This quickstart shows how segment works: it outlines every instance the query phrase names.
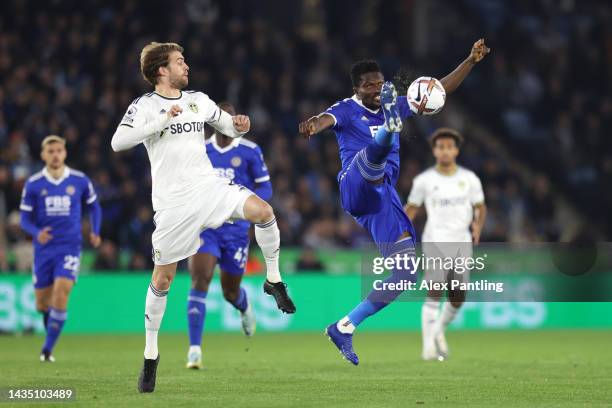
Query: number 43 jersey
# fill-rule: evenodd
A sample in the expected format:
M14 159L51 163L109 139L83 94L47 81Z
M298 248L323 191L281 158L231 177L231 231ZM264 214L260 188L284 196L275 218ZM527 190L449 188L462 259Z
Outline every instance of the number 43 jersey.
M91 181L82 172L71 169L66 166L63 175L58 179L54 179L45 169L33 175L27 180L23 192L20 209L32 213L32 218L36 228L41 229L47 227L51 228L50 234L54 237L46 245L42 245L33 237L35 251L48 250L53 251L60 247L70 246L80 248L82 238L81 227L82 208L85 204L89 205L96 201L97 197Z

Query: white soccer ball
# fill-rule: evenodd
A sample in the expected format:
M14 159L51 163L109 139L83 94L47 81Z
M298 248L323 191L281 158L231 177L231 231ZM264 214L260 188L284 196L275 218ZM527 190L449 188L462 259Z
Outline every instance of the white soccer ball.
M444 106L446 97L446 93L440 81L436 78L423 76L418 78L410 84L407 92L407 96L409 107L415 114L424 115L433 115L438 113Z

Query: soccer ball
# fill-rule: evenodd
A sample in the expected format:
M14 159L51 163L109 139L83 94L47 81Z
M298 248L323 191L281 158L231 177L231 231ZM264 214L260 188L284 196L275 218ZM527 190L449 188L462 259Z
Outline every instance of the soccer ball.
M423 115L433 115L438 113L444 106L446 97L446 93L440 81L432 77L423 76L418 78L410 84L407 93L407 97L410 109L416 114Z

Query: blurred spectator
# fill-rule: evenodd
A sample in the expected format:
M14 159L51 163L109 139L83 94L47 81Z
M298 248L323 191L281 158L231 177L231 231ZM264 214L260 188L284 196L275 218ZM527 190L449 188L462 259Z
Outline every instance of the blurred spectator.
M119 259L117 247L110 241L104 240L98 249L93 269L98 270L115 270L119 269Z
M296 271L321 271L325 270L324 266L320 260L319 260L315 251L313 248L307 246L301 253L297 261L296 266Z

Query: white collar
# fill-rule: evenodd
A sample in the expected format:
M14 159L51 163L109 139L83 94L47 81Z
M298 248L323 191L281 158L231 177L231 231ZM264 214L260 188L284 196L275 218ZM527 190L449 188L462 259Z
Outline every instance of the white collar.
M212 143L214 149L218 151L220 153L224 153L239 145L240 143L240 139L242 138L233 138L233 139L230 144L224 147L220 147L217 143L216 138L216 133L212 133L214 134L211 137L211 145Z
M358 98L356 94L354 94L351 98L352 100L365 109L370 112L374 114L377 114L380 110L380 108L376 110L372 110L368 108L362 103L361 99Z
M43 176L51 183L55 185L58 185L62 183L65 179L69 177L70 173L70 168L67 166L64 167L64 171L62 175L59 179L55 179L49 172L45 166L42 171Z

